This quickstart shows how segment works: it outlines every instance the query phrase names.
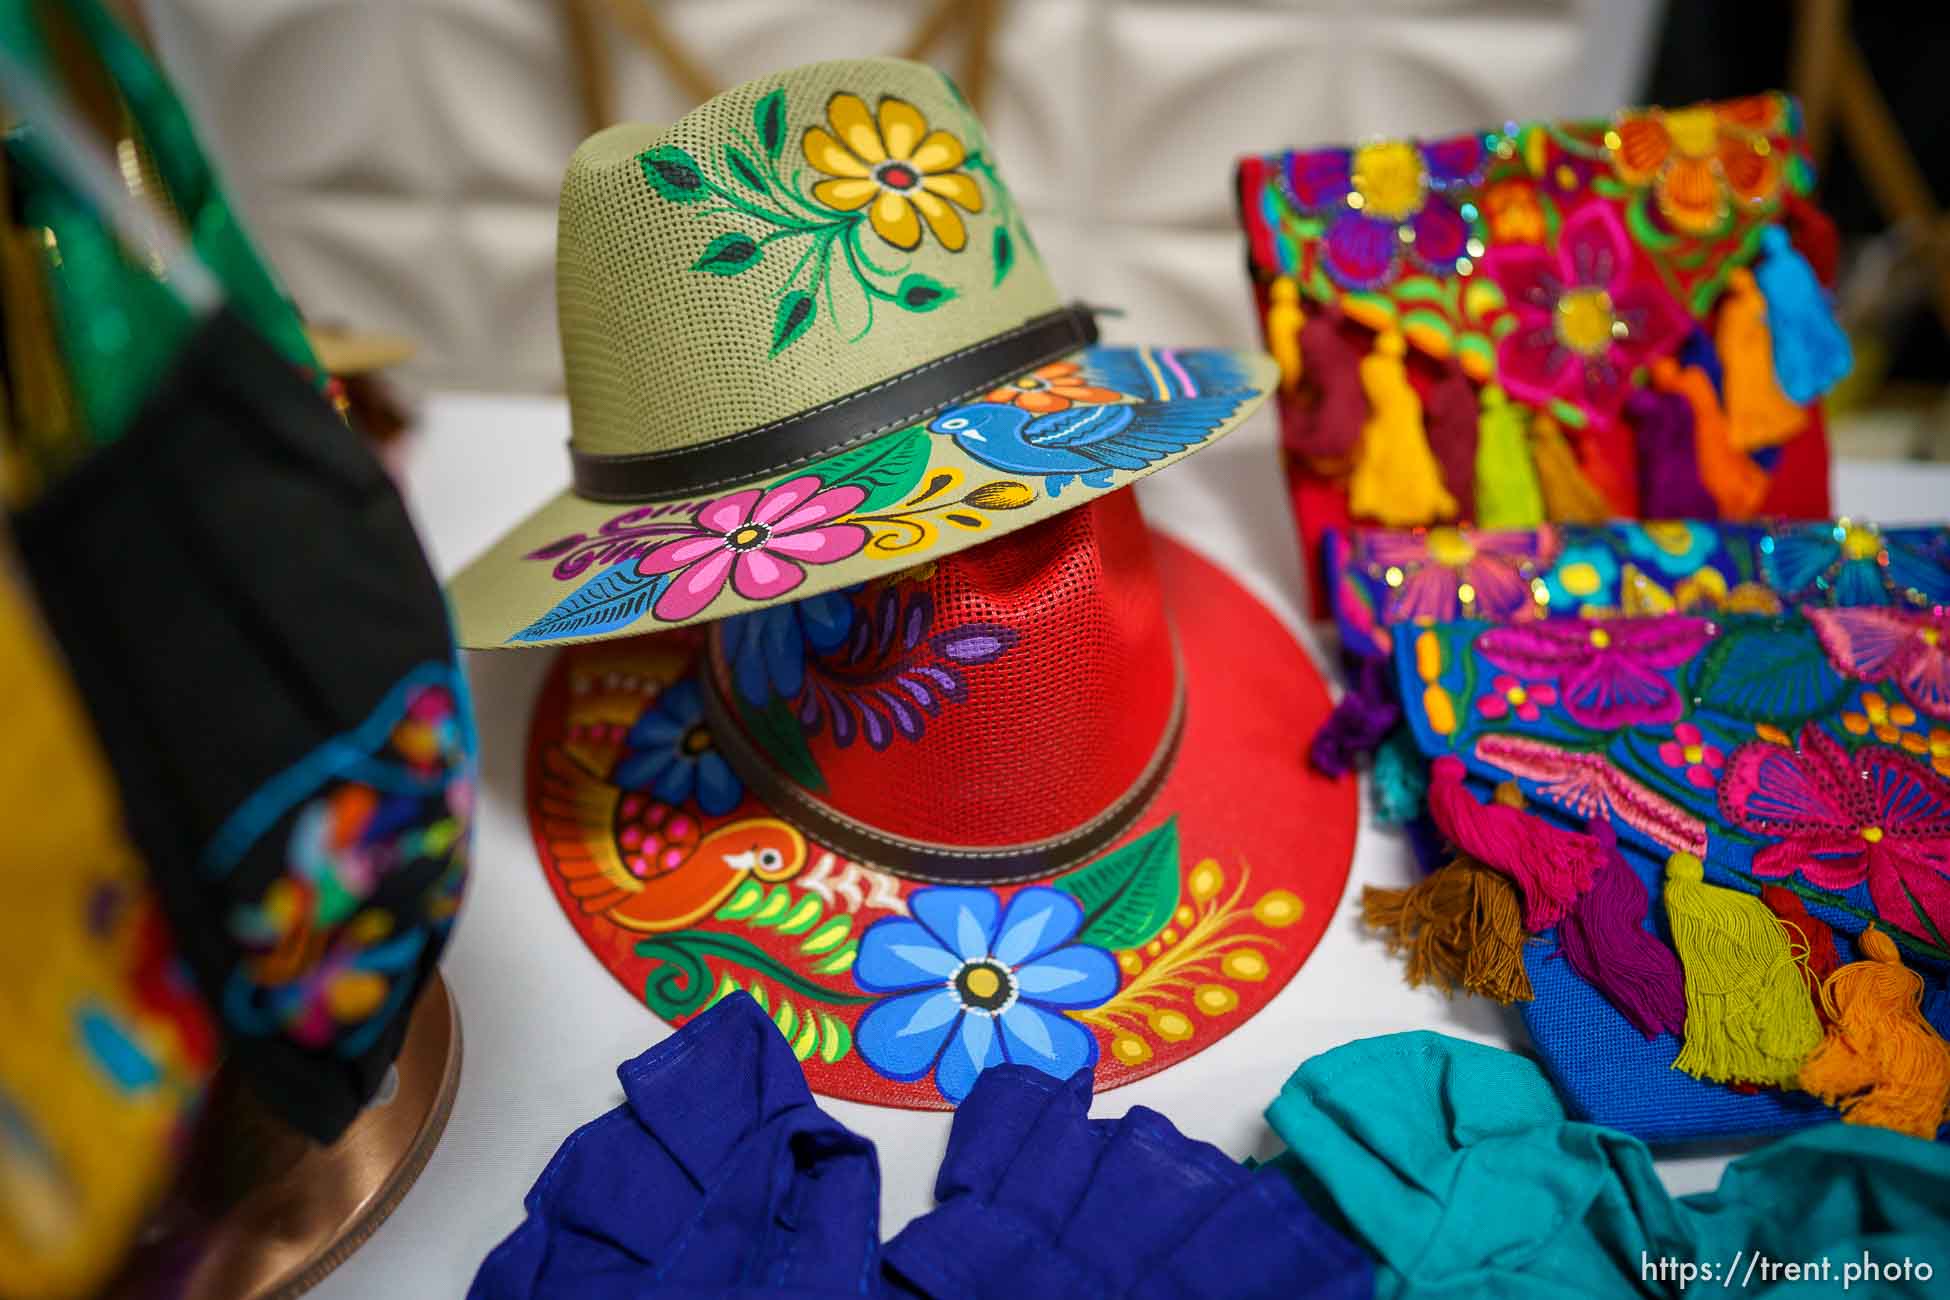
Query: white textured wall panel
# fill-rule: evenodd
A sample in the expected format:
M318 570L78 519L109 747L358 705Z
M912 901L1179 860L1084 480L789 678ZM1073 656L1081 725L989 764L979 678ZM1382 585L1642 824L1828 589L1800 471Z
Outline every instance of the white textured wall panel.
M1113 339L1245 343L1255 336L1231 212L1230 171L1236 154L1390 133L1432 134L1519 117L1605 111L1629 98L1647 50L1656 0L1012 0L994 40L987 123L999 158L1064 291L1128 311L1108 328ZM412 377L424 384L485 389L553 389L559 381L551 283L555 188L582 126L563 20L552 0L154 0L149 11L159 42L253 227L309 312L414 335L425 349ZM810 59L893 52L904 44L925 6L888 0L662 0L658 11L695 57L724 85ZM652 61L618 36L611 56L622 113L665 121L689 107Z

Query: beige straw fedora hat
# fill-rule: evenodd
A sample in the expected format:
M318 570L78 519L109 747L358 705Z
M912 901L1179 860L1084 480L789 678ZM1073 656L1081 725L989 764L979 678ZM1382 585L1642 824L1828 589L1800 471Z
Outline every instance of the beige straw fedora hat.
M471 563L451 584L462 644L472 648L569 643L667 629L831 591L960 550L1111 493L1225 435L1255 408L1272 382L1270 359L1222 350L1099 346L1092 311L1062 302L998 169L979 121L946 77L923 64L883 59L820 63L732 88L667 127L623 124L593 135L572 157L561 191L557 291L571 427L572 484Z

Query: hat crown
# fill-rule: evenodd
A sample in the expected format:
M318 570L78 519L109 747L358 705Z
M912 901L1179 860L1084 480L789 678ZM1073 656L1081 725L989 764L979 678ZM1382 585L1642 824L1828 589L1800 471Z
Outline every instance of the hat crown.
M788 782L837 813L877 833L933 845L987 848L1056 839L1099 819L1141 788L1172 730L1179 701L1178 668L1160 578L1135 494L1121 492L893 579L730 620L712 638L712 671L747 723L760 702L789 692L792 736L757 742L770 768L757 784Z
M627 123L590 136L571 159L561 191L557 275L558 313L575 448L600 455L670 452L704 444L802 414L1021 325L1058 307L1057 295L997 170L979 121L945 75L920 63L883 59L819 63L747 83L710 100L667 128Z

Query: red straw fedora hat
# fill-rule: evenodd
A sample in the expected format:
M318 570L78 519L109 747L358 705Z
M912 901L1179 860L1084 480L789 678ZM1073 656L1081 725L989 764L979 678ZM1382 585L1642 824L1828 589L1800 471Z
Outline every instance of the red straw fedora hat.
M1100 1090L1146 1075L1210 1045L1267 1005L1316 944L1343 891L1355 834L1354 788L1312 775L1301 754L1329 702L1308 656L1269 612L1205 559L1146 529L1133 494L1117 491L1010 535L884 578L717 623L563 650L539 700L529 740L528 797L532 830L552 888L591 950L650 1009L678 1024L737 988L750 991L773 1015L820 1092L913 1108L956 1104L982 1068L1007 1060L1063 1076L1094 1063Z

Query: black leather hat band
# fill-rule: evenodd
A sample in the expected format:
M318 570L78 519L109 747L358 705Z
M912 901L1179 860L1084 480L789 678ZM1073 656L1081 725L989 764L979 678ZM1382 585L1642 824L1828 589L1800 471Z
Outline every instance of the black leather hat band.
M768 478L912 424L1034 368L1098 341L1094 310L1075 303L1031 320L1013 329L806 412L695 446L660 452L597 455L570 447L575 492L587 499L614 502L640 502L679 497Z

